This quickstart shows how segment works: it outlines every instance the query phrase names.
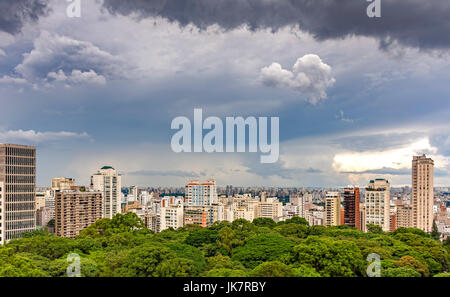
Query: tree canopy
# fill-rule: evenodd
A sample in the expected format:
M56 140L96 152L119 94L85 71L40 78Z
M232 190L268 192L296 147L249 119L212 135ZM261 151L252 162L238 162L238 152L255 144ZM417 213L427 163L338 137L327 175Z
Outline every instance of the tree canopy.
M251 222L242 219L231 222L218 222L208 228L189 226L175 230L171 229L155 234L146 228L135 213L122 214L110 219L102 219L85 229L74 239L56 237L46 231L31 232L0 247L0 276L48 277L65 277L72 264L68 259L68 255L75 254L79 255L81 277L191 277L195 276L220 277L365 277L371 262L367 260L369 255L380 255L381 277L449 277L450 241L440 242L437 237L413 228L400 228L394 232L385 232L375 226L369 226L367 233L344 226L327 227L321 226L309 226L304 219L295 217L289 220L277 223L270 219L257 219Z

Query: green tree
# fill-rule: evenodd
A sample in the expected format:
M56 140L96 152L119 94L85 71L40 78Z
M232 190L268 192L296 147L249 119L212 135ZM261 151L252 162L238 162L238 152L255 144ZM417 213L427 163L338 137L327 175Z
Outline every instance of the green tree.
M168 248L158 244L147 244L145 245L139 246L130 251L130 252L124 260L120 265L114 272L116 276L135 277L147 277L156 276L161 272L157 272L157 268L163 261L175 258L175 253Z
M305 265L309 265L312 267L323 276L330 277L355 276L361 276L363 268L365 263L363 258L361 252L354 242L343 240L335 240L331 238L324 238L310 237L301 244L294 247L292 260L294 265L297 263Z
M35 236L13 240L6 244L7 248L11 248L17 253L30 253L42 256L52 260L59 258L64 255L70 253L74 248L74 241L70 239L51 236L46 236L38 235Z
M219 232L219 244L225 251L228 255L231 255L235 247L243 244L243 241L239 239L237 234L236 233L232 228L228 227L223 227Z
M9 248L2 247L0 250L0 277L44 277L48 276L37 264L30 259L22 255L18 255L14 253L13 249Z
M309 224L305 218L297 217L299 216L295 216L290 219L286 219L288 220L278 222L278 225L291 224L297 224L302 225L309 226Z
M214 269L207 272L206 277L246 277L247 275L246 271L235 269L220 268L222 269Z
M276 226L276 224L274 220L270 218L257 218L252 221L252 222L255 226L262 227L266 227L271 229Z
M194 277L198 275L198 270L194 262L194 261L182 258L176 258L172 259L165 260L158 265L155 272L152 276L161 277Z
M433 224L431 236L434 240L440 240L440 233L438 231L437 224L436 226L436 222L437 221L433 220Z
M419 277L422 275L419 273L411 268L399 267L401 268L393 268L383 269L381 275L382 273L382 277Z
M372 224L368 224L367 227L367 231L371 233L374 233L379 234L383 233L382 227L378 225Z
M224 269L229 269L233 267L233 262L230 257L221 255L216 256L212 257L211 257L207 259L208 265L208 270L217 269L221 269L226 268Z
M280 259L282 255L290 252L294 244L293 242L279 235L264 234L260 234L248 240L245 245L237 247L233 252L232 259L240 262L246 267L252 269L266 261L275 261Z
M252 271L250 272L250 276L253 277L292 277L296 276L296 274L294 270L290 267L284 264L277 261L272 261L274 262L267 262L263 263L258 266Z
M278 232L282 235L286 237L306 238L308 235L308 228L306 225L290 223L288 224L279 225L273 229Z
M80 238L89 237L109 236L109 235L117 233L123 233L130 232L141 229L145 230L146 233L151 234L152 232L146 228L144 222L134 213L130 212L125 214L119 214L115 215L112 219L106 218L101 219L96 222L92 225L85 229L81 231L79 236Z
M295 268L294 267L295 276L298 277L319 277L321 276L313 267L305 265L300 265L299 267Z
M214 230L207 229L203 229L201 230L197 230L189 232L189 234L187 238L186 238L184 242L189 245L191 245L195 247L200 247L207 244L211 244L216 243L216 242L219 237L219 232L218 232Z
M399 260L394 262L394 264L398 266L398 267L409 268L413 269L422 275L422 276L427 277L430 275L427 265L424 264L413 257L411 256L404 256Z

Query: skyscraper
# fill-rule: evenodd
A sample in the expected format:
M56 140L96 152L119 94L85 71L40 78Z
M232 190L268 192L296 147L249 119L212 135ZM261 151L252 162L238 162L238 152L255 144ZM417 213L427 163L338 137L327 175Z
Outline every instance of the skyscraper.
M341 198L341 194L338 192L329 192L326 194L325 203L325 210L324 225L327 226L336 226L341 224L340 220Z
M24 232L29 232L35 230L35 202L36 164L36 148L32 146L5 144L0 144L0 243L2 244L12 239L21 237Z
M216 183L214 180L210 180L204 183L200 183L199 181L194 180L185 186L185 204L188 206L208 206L218 202L217 192L216 187Z
M389 182L385 179L374 179L376 180L371 180L366 188L365 195L365 215L366 225L362 227L365 232L367 229L367 224L373 224L382 227L383 231L388 232L390 231L390 186Z
M361 226L360 215L360 192L358 187L348 187L344 189L344 210L345 208L344 217L344 224L348 226L356 228L360 230Z
M412 208L412 220L413 226L426 232L431 232L433 224L433 212L434 190L434 161L430 158L428 158L424 155L420 156L414 156L412 163L412 192L411 196Z
M91 176L91 188L96 191L100 191L102 194L103 203L102 201L103 208L102 215L103 218L113 218L116 214L121 213L121 175L112 167L108 166L104 166L96 173Z

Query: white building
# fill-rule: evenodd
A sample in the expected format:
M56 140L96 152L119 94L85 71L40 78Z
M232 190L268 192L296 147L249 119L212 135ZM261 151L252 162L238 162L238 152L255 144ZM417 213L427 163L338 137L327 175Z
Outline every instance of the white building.
M199 181L195 180L185 186L185 197L186 201L185 202L187 206L209 206L213 204L218 202L218 198L217 194L216 183L214 180L210 180L204 183L200 183Z
M341 197L341 194L338 192L329 192L326 194L325 203L324 224L326 226L337 226L344 223L340 221Z
M257 217L260 218L270 218L276 220L283 217L283 206L281 202L276 198L265 198L264 200L259 203L257 211Z
M119 175L115 169L109 166L104 166L96 173L91 176L91 188L96 191L100 191L102 193L103 205L103 218L111 218L117 214L121 212L121 189L122 185L121 180L121 175Z
M382 227L383 231L388 232L390 231L390 186L389 182L385 179L377 179L371 180L366 188L365 195L365 218L366 222L363 227L363 231L367 231L367 224L373 224Z
M160 231L170 228L176 229L184 226L184 212L183 199L172 197L165 197L161 199L160 216Z

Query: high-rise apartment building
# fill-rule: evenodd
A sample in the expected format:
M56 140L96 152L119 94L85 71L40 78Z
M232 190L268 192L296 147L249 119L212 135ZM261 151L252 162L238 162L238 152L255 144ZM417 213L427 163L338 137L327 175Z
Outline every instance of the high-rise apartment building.
M63 191L57 191L55 194L55 232L57 236L62 237L74 238L79 234L81 230L93 224L98 220L102 218L102 193L100 192Z
M383 231L388 232L390 231L390 186L389 182L385 179L374 179L376 180L371 180L365 190L365 225L362 230L367 231L367 225L372 224L376 225L381 226Z
M396 213L397 228L403 227L404 228L409 228L413 227L413 210L411 206L405 205L401 205L397 206L397 215Z
M103 206L102 215L105 218L113 218L116 214L121 213L121 190L122 184L121 175L112 167L108 166L104 166L96 173L91 176L91 188L96 191L100 191L102 194L102 208Z
M73 178L57 177L58 178L53 178L51 182L51 186L52 190L56 191L71 190L74 186L75 188L75 181Z
M305 211L304 207L305 205L305 201L304 197L298 194L296 195L292 195L294 196L290 197L290 203L293 205L298 207L298 212L297 216L304 218L305 216Z
M341 224L340 220L341 198L341 194L338 192L329 192L326 194L325 203L324 224L326 226L337 226Z
M358 187L348 187L344 189L344 224L348 226L356 228L359 230L361 229L360 210L360 192Z
M413 226L426 232L431 232L433 224L433 212L434 190L434 161L430 158L428 158L424 155L420 156L414 156L412 163L412 192L411 196L412 210L412 220Z
M184 225L190 225L188 224L198 225L204 227L208 227L212 226L215 221L214 220L214 210L212 207L208 206L192 206L190 207L185 207L184 210Z
M0 244L5 243L12 239L20 238L24 232L29 232L35 230L35 211L36 207L35 203L36 181L36 147L30 146L7 144L0 144Z
M199 181L195 180L185 186L185 202L187 206L204 206L211 205L218 202L218 198L217 194L216 183L214 180L210 180L204 183L200 183Z
M270 218L275 220L276 221L283 216L283 207L282 202L281 202L276 198L264 198L264 200L260 202L259 203L257 209L257 218Z

